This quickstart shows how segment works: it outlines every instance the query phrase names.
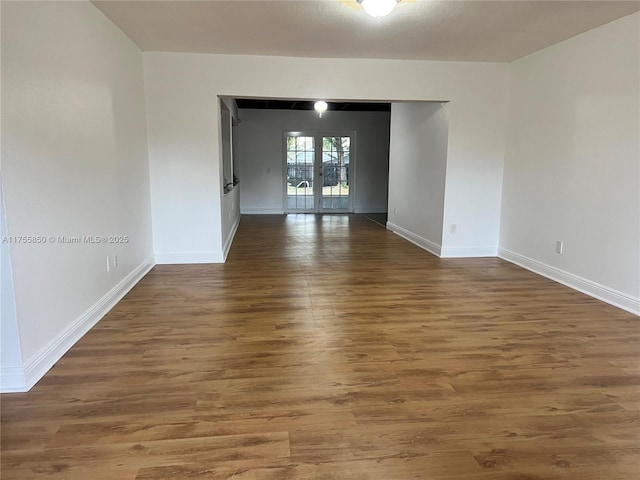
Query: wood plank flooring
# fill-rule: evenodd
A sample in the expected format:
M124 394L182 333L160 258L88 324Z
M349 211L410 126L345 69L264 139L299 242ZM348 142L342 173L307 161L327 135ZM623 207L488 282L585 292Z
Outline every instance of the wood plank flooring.
M43 478L94 480L222 479L477 480L637 480L640 476L640 319L498 259L438 259L360 216L244 216L226 265L156 266L93 330L77 343L30 393L1 396L1 480Z

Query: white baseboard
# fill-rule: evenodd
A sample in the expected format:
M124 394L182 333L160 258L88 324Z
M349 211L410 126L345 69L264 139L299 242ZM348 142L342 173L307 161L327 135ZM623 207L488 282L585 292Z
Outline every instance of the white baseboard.
M440 256L443 258L468 258L491 257L497 257L498 250L496 246L486 246L484 247L442 247Z
M245 208L241 208L241 214L254 215L284 215L284 212L282 208L276 209L265 209Z
M386 227L390 230L396 234L433 254L433 255L440 256L442 246L420 236L409 231L390 222L387 222Z
M359 214L386 214L387 212L387 207L385 206L383 207L358 207L354 208L354 213Z
M240 224L241 214L239 214L231 229L231 230L224 244L223 249L223 258L225 263L230 249L237 230Z
M152 259L148 259L131 272L101 298L78 317L64 330L49 342L37 353L25 362L22 367L14 367L0 368L0 392L4 393L11 392L25 392L30 390L68 350L112 309L154 266Z
M640 316L640 298L634 297L560 269L538 261L501 247L498 250L498 256L503 259L550 279L600 300L639 316Z
M282 215L285 213L282 208L278 209L271 209L249 208L241 208L241 214L252 215ZM357 214L378 213L386 213L387 207L386 206L382 207L372 207L354 208L353 213Z
M224 256L222 251L204 251L202 252L186 252L164 253L155 253L154 258L156 264L188 264L211 263L224 263Z
M20 366L2 366L0 369L0 393L24 392L28 391L31 387L27 387L27 382L25 376L24 369Z

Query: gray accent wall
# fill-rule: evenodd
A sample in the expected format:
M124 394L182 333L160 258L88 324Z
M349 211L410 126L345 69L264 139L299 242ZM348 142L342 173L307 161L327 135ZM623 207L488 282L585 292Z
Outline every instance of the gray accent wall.
M239 109L240 124L234 131L237 141L237 168L240 180L240 207L242 213L283 213L283 185L284 179L283 144L284 132L292 131L319 132L356 131L356 170L354 190L355 196L353 206L356 213L379 213L387 211L388 185L390 112L350 112L328 111L320 119L316 111Z

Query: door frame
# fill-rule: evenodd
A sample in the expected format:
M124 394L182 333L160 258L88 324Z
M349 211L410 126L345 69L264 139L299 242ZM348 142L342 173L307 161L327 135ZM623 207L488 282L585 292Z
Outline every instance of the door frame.
M293 213L317 214L330 213L342 214L345 213L353 213L355 209L356 151L356 138L357 132L348 130L330 131L318 131L307 130L303 131L283 131L282 142L282 156L283 168L281 177L282 187L283 209L284 214ZM322 168L322 137L327 137L329 136L346 136L350 137L349 161L349 200L347 209L324 209L322 206L322 187L321 182L317 181L318 177L318 167ZM314 208L306 210L288 209L288 190L286 177L288 169L287 154L287 136L305 136L314 138L314 186L313 190L314 196ZM321 148L317 148L319 144Z

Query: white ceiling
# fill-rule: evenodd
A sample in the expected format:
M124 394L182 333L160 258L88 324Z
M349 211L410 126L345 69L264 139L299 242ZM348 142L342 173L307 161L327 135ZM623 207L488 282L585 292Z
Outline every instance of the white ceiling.
M382 19L369 17L354 0L307 0L285 1L280 0L182 1L107 1L92 2L144 51L157 51L310 57L366 58L508 62L631 13L640 9L640 1L460 1L402 0L391 15Z

